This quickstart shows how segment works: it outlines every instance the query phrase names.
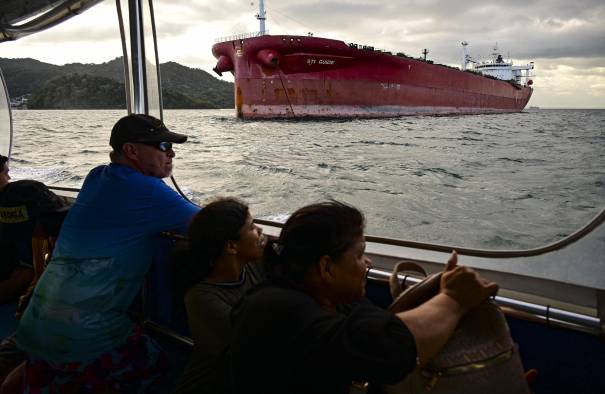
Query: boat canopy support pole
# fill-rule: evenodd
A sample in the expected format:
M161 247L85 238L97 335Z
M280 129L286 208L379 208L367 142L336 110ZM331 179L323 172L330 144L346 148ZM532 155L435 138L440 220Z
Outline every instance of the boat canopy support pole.
M120 31L122 38L122 42L125 77L125 86L128 104L128 113L134 113L147 114L162 119L162 106L159 71L159 67L152 0L124 0L122 5L120 0L116 0L120 25Z
M125 0L127 6L123 9L120 0L115 0L119 19L123 53L126 97L128 105L128 113L147 114L163 120L163 104L161 90L161 80L153 4L153 0ZM171 179L176 189L185 199L189 200L177 184L175 177L171 175Z
M132 81L133 88L132 92L134 101L133 112L144 114L148 113L146 89L147 80L144 65L145 55L142 10L142 0L129 0L129 10L130 44L132 56L131 59Z
M4 155L10 158L12 149L13 123L12 113L10 103L10 99L8 89L1 68L0 71L0 154Z

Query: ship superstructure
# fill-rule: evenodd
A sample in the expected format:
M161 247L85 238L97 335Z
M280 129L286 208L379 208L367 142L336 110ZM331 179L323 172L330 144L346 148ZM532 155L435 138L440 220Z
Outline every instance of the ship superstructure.
M483 61L477 61L467 54L467 50L468 42L462 42L463 52L462 70L467 70L469 65L473 65L471 69L484 75L507 81L512 81L520 85L527 86L531 86L533 83L531 71L535 68L533 62L523 65L514 65L512 60L505 60L499 51L497 44L494 47L490 59Z

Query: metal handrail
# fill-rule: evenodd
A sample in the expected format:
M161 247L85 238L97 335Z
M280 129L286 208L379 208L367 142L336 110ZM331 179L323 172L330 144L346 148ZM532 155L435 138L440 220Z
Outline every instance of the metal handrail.
M168 328L149 319L145 319L143 323L145 327L153 330L180 342L181 344L192 347L195 345L193 339L187 336L180 334L175 331Z
M516 311L524 312L544 320L546 324L553 323L561 323L570 328L574 328L597 334L603 333L603 328L599 318L583 314L572 312L546 305L541 305L501 296L495 296L494 299L498 305L511 308ZM368 279L380 282L387 282L391 274L382 270L371 268L368 273ZM400 274L399 276L405 285L411 285L421 282L421 278Z
M80 190L79 188L67 187L56 186L52 185L48 185L48 188L52 190L66 191L70 192L74 192L78 193Z
M554 242L538 248L515 250L491 250L461 247L449 245L436 244L392 238L380 237L368 235L365 238L367 242L420 249L448 253L455 249L460 254L467 256L498 258L525 257L535 256L560 249L578 240L586 235L605 221L605 208L600 213L596 215L583 227L566 237ZM255 219L256 223L264 225L274 226L279 228L283 227L283 223L261 219Z
M594 229L605 221L605 207L601 212L594 217L584 226L566 237L554 242L541 247L531 249L511 250L491 250L471 248L467 248L449 245L436 244L407 240L374 236L368 235L365 237L367 242L420 249L448 253L455 249L460 254L468 256L496 258L527 257L534 256L560 249L578 240L589 233ZM258 224L282 228L284 223L263 219L254 219L254 222ZM61 187L50 185L49 189L74 192L79 192L78 188Z
M539 254L560 248L575 241L587 234L605 220L605 208L600 213L593 218L588 224L562 240L540 248L517 251L499 251L470 249L428 244L412 241L367 236L366 240L370 242L379 242L392 245L419 248L444 252L450 252L453 248L461 254L488 257L514 257ZM571 325L587 328L592 332L602 333L603 329L599 318L552 307L548 305L542 305L500 296L496 296L495 300L499 305L504 306L542 318L549 322L560 322ZM389 277L391 273L373 268L368 272L368 278L383 281ZM283 223L260 219L254 221L259 224L283 227ZM163 231L162 235L177 240L183 240L185 236ZM52 189L68 191L78 191L78 189L64 187L48 186ZM408 281L412 284L417 283L420 279L408 276L402 276L403 279Z

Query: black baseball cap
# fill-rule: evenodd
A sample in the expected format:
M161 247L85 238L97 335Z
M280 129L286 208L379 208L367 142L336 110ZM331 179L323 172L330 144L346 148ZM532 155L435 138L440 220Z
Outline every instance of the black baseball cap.
M187 141L187 136L179 133L172 132L164 125L162 121L150 115L138 114L132 114L119 119L112 129L109 144L115 151L120 151L124 143L137 143L162 142L183 143Z

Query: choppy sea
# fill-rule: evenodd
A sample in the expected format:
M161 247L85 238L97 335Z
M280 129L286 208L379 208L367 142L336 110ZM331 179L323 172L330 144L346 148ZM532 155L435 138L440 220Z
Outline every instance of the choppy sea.
M514 249L536 247L559 239L577 230L605 207L605 110L565 110L541 109L512 114L428 117L405 117L390 119L309 121L243 121L235 119L233 110L168 110L163 114L168 128L190 135L189 142L176 148L175 179L190 197L201 204L217 196L236 196L247 201L256 217L283 220L295 209L305 204L328 199L342 200L361 208L367 217L367 234L460 246L499 249ZM125 111L56 110L50 111L14 110L14 141L11 174L14 179L35 178L50 185L79 187L90 169L108 161L110 127Z

